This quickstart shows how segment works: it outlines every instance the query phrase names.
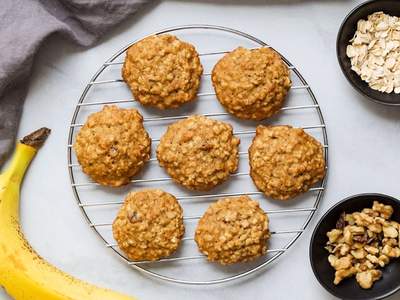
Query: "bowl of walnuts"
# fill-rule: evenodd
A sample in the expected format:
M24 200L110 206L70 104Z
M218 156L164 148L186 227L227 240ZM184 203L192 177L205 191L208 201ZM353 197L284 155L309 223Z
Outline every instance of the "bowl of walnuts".
M400 282L399 278L400 270L400 201L393 197L381 194L360 194L349 197L338 203L328 210L318 223L312 235L310 246L310 260L313 271L317 279L323 287L333 295L342 299L382 299L394 293L400 289Z
M336 47L339 64L346 78L355 89L369 99L380 104L400 106L400 6L398 0L372 0L363 3L355 8L347 15L340 28L338 34Z

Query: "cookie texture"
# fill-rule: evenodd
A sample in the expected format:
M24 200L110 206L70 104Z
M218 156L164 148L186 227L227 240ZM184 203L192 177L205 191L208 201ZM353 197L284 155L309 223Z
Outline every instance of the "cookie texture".
M172 35L155 35L146 38L134 44L128 49L122 71L122 76L124 80L130 88L136 100L145 105L153 106L162 109L173 108L177 107L194 99L199 88L201 76L203 69L198 54L195 49L191 44L184 42Z
M239 118L244 119L261 120L270 117L279 111L291 86L291 82L289 74L289 70L279 55L272 48L247 49L240 47L222 57L212 70L212 82L218 99L227 111Z
M177 249L184 234L183 216L182 209L175 197L170 194L158 189L150 189L129 193L126 198L112 226L113 234L114 238L117 242L119 247L127 256L130 260L157 260L163 257L169 256Z
M105 106L101 111L91 114L77 135L76 140L73 146L78 160L82 168L83 172L90 176L93 180L102 185L111 186L121 186L129 183L132 177L140 171L144 164L150 157L151 140L143 126L143 119L139 112L135 109L123 109L116 106Z
M270 237L268 217L256 201L252 200L247 196L239 196L241 197L224 198L210 205L200 220L196 229L195 236L195 240L201 252L206 255L209 261L217 262L224 265L248 261L256 258L265 254L267 250L267 241Z
M228 179L229 175L237 170L238 164L238 147L240 140L233 135L232 126L226 123L208 118L203 116L195 115L170 125L165 133L162 137L156 151L159 163L175 181L192 190L208 190Z
M300 128L294 128L290 126L260 126L257 127L255 136L249 150L250 174L256 186L267 196L280 200L287 200L309 190L311 186L322 179L325 174L325 163L322 145L315 139Z

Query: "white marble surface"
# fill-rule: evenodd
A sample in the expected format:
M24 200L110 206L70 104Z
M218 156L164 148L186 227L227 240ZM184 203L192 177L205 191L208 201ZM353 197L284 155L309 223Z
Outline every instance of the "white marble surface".
M23 228L30 242L41 255L59 267L83 279L136 296L140 299L154 299L158 297L166 299L232 299L255 298L286 299L329 299L333 298L318 284L312 273L308 258L308 247L311 231L319 217L333 204L348 195L364 192L381 192L395 196L399 194L400 109L380 106L365 100L353 90L342 75L336 60L335 47L336 34L342 20L349 10L361 1L336 1L265 0L241 2L220 0L217 5L211 1L166 1L151 5L144 11L111 32L96 46L87 50L79 48L59 38L51 38L39 53L21 121L20 136L40 126L46 126L53 129L51 137L34 161L27 175L22 192L22 218ZM104 246L87 225L76 204L71 191L66 165L66 149L68 126L76 103L86 82L103 62L113 53L129 41L162 28L189 23L206 23L227 26L248 32L268 42L278 49L298 67L313 89L321 105L328 128L330 148L330 166L327 191L320 208L307 231L289 252L266 270L253 277L228 284L208 287L193 287L169 284L145 277L124 264ZM9 299L4 293L0 292L0 299Z

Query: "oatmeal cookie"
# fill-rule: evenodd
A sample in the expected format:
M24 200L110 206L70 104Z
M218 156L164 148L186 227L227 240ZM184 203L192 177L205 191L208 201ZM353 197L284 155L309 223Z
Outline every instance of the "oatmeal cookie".
M311 186L322 179L325 174L325 163L322 145L315 139L300 128L294 128L290 126L260 126L257 127L255 136L249 150L250 174L256 186L269 197L280 200L286 200L304 192L308 191Z
M239 118L244 119L261 120L270 117L279 111L291 86L291 81L289 75L289 70L279 55L271 48L248 49L240 47L222 57L212 70L212 81L218 99L223 106L232 114Z
M143 119L139 112L135 109L124 109L114 106L106 106L99 112L94 113L90 115L78 134L74 146L77 158L82 167L83 172L90 176L93 180L102 185L111 186L121 186L129 183L132 177L140 171L144 164L150 157L151 140L143 126Z
M254 259L265 254L267 250L267 241L270 237L268 217L256 201L252 200L247 196L236 197L220 199L215 203L211 204L200 220L196 229L195 236L195 240L201 252L207 256L208 260L221 263L223 265L247 261Z
M130 260L157 260L163 257L169 256L177 249L184 234L183 215L182 209L175 197L170 194L158 189L148 189L129 193L126 198L112 226L113 234L114 238L117 242L119 247L127 256Z
M144 105L150 105L162 109L173 108L177 107L194 99L199 88L201 76L203 69L198 54L195 49L191 44L184 42L172 35L155 35L146 38L134 44L128 49L122 71L122 77L132 91L134 98Z
M219 121L210 119L203 116L195 115L170 125L162 138L157 148L157 156L160 166L164 167L168 173L175 181L192 190L208 190L228 179L229 175L237 170L238 164L238 147L240 140L233 135L232 125Z

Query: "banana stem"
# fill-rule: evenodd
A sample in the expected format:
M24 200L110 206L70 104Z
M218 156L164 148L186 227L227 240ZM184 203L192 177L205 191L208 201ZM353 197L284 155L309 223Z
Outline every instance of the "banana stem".
M8 167L4 172L3 176L8 177L10 184L20 184L23 178L27 168L37 151L42 145L50 133L50 129L46 128L41 128L24 137L16 146L14 154Z
M26 136L20 141L21 143L32 147L36 149L38 149L43 145L51 131L51 130L45 127L43 127Z

